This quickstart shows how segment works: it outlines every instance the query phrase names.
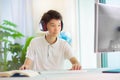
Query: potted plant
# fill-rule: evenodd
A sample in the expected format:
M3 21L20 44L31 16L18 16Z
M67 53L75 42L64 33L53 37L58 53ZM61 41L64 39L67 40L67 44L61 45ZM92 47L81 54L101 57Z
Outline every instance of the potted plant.
M14 40L15 39L24 37L24 35L18 31L16 29L17 25L12 22L8 21L9 20L4 20L3 23L0 24L0 69L4 71L9 70L11 66L12 69L14 67L10 65L12 65L12 63L15 67L16 63L15 65L13 64L15 60L19 65L19 63L20 59L19 61L20 55L19 53L23 53L21 52L22 50L23 45L22 47L22 45L18 43L14 43L13 39ZM8 53L12 53L12 60L11 61L7 60L8 54Z

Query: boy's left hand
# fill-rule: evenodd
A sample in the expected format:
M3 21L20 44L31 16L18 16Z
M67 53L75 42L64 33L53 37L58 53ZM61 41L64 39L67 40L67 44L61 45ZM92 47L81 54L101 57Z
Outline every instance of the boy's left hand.
M81 65L79 64L73 64L71 70L81 70Z

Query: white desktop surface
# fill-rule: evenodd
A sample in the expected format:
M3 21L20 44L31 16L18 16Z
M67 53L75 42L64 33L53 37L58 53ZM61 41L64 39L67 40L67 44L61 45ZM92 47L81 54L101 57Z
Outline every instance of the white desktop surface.
M40 74L39 76L33 77L18 77L4 78L0 78L0 80L120 80L120 73L104 73L100 72L103 70L101 69L93 69L95 70L91 69L93 70L89 70L85 71L87 70L84 71L84 70L80 72L77 71L75 74L75 71L69 73L69 71L65 72L66 73L59 72L55 71L57 72L51 71L49 71L45 73L45 72Z
M78 74L64 74L58 75L60 74L50 75L46 75L47 80L120 80L120 74L113 74L109 73L111 74L107 73L80 73Z

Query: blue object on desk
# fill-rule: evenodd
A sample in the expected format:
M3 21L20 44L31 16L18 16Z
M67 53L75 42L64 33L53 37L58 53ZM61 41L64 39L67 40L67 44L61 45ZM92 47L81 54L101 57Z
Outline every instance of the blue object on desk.
M112 69L108 70L102 71L104 73L120 73L120 69Z

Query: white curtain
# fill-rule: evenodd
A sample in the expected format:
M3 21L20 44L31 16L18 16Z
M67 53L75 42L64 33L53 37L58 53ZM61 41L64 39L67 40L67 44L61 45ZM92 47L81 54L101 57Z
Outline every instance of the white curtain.
M1 11L0 14L1 12L0 17L1 17L0 21L2 22L2 20L9 20L13 22L18 25L17 30L19 31L25 35L24 39L20 40L21 39L15 41L23 44L25 43L25 38L27 38L29 36L33 35L33 28L32 13L32 0L1 0L0 5L1 3L0 8L1 6L0 11Z

